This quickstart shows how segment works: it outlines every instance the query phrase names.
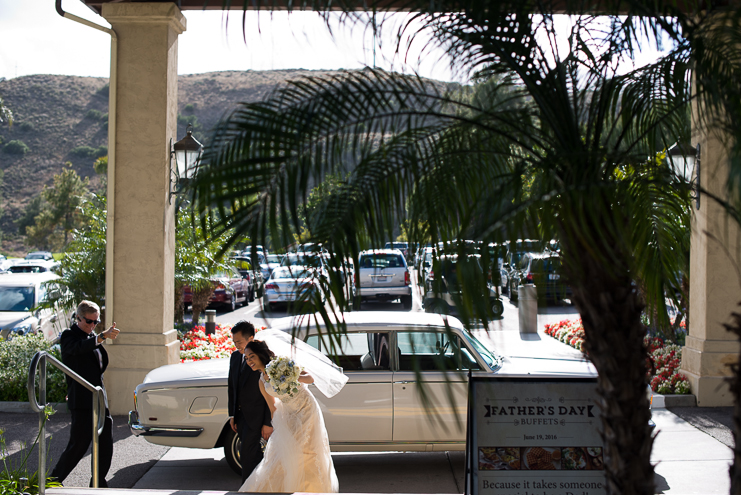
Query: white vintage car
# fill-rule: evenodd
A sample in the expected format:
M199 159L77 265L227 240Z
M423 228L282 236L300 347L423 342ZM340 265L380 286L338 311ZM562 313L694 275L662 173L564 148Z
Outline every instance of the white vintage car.
M332 451L439 451L464 450L465 443L468 371L475 375L496 373L512 376L597 376L594 368L585 362L513 358L502 358L485 347L454 318L435 314L400 312L352 312L344 315L347 333L340 336L340 352L335 352L333 357L350 379L340 393L329 400L312 385L312 391L321 405ZM228 358L164 366L151 371L135 391L135 409L129 413L129 424L134 435L143 435L149 442L162 445L208 449L223 446L228 464L240 474L239 440L229 427L227 413L227 390ZM306 342L328 355L325 328L321 328L321 339L315 327L300 330ZM274 320L272 328L290 332L300 316ZM322 320L304 315L301 322ZM419 387L420 380L424 381L424 396Z

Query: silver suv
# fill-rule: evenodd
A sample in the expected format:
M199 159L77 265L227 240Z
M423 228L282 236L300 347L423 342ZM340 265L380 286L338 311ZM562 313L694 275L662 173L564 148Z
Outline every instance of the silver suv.
M399 298L405 309L412 309L412 289L410 275L405 258L401 251L397 249L381 249L361 252L359 258L359 265L357 269L359 283L358 292L361 300L374 300L389 301Z

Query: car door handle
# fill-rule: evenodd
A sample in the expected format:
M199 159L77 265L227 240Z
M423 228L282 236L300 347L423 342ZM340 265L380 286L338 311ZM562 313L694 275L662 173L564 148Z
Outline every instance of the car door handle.
M404 380L404 381L395 382L393 383L407 384L416 383L413 381L408 381Z

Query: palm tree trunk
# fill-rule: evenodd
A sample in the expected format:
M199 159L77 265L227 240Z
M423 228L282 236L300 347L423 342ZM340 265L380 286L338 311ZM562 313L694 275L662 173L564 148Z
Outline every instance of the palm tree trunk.
M215 289L214 285L210 283L201 288L192 290L192 301L191 305L192 309L192 325L193 327L197 326L200 315L205 309L207 307L209 300Z
M598 387L601 402L607 488L607 494L636 495L654 495L654 470L650 460L652 441L649 425L650 413L647 392L647 352L644 344L645 328L640 320L643 304L627 269L621 269L619 260L612 256L609 263L593 257L585 248L578 251L571 249L562 251L565 271L573 286L573 301L581 315L585 332L584 346L599 374Z
M741 495L741 446L739 446L739 440L741 440L741 364L741 354L738 361L731 366L733 374L729 381L730 390L734 397L733 420L734 427L733 431L734 441L734 461L729 470L731 483L730 495ZM732 313L732 324L723 324L726 329L741 338L741 313Z

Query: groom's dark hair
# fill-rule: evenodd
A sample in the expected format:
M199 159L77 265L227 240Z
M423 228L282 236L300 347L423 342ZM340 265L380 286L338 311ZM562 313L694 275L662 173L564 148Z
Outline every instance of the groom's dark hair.
M255 329L253 324L249 322L242 320L233 326L231 330L232 334L239 333L246 337L254 337L255 333Z

